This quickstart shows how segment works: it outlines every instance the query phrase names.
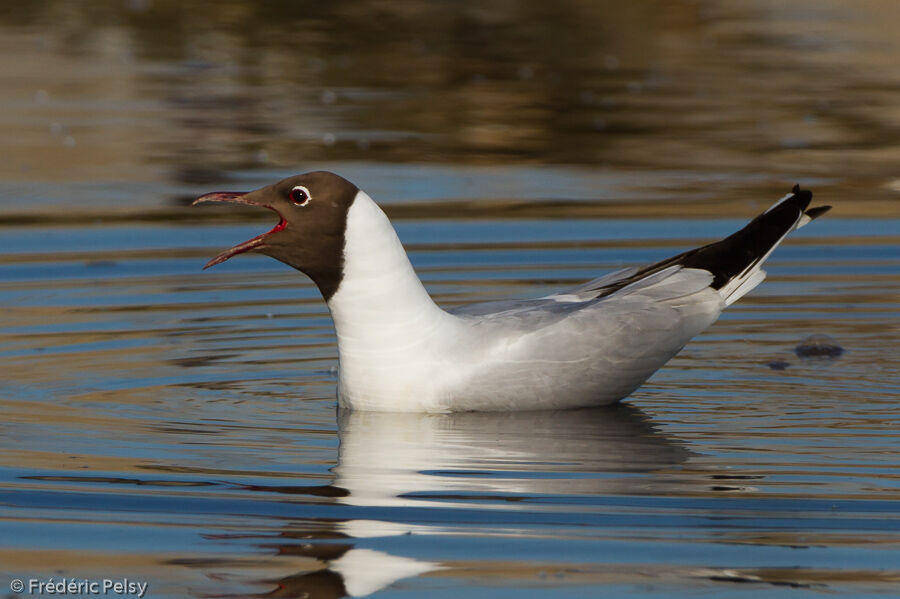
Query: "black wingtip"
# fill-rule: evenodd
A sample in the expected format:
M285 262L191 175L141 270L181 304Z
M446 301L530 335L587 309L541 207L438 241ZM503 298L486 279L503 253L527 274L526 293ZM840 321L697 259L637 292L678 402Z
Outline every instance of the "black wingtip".
M805 211L805 215L811 219L815 219L829 211L833 207L829 205L825 205L812 208Z
M801 189L799 184L795 184L792 189L793 196L799 199L801 203L801 209L804 211L811 201L813 197L812 191Z
M740 277L739 283L744 282L757 271L750 271L767 257L774 247L781 243L785 236L800 224L801 212L811 220L828 212L832 206L808 207L813 195L811 191L802 189L796 183L789 194L754 219L743 228L722 240L677 255L639 269L630 276L619 279L596 289L601 291L596 297L609 295L629 284L674 265L705 270L713 274L712 288L720 290L735 278ZM730 291L729 298L739 286Z

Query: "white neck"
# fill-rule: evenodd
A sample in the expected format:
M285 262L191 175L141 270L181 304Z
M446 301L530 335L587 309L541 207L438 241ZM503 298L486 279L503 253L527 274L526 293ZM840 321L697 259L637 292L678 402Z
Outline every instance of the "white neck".
M421 359L435 333L455 318L439 308L432 300L414 271L405 251L387 217L368 195L359 190L348 212L345 236L343 277L337 290L328 303L336 329L340 359L340 394L343 399L352 394L355 405L360 394L395 393L396 389L379 389L380 380L400 381L397 371Z

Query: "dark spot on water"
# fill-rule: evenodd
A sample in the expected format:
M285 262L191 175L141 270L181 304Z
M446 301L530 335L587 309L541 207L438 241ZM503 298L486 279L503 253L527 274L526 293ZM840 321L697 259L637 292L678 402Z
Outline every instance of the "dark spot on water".
M286 544L260 544L259 547L265 549L274 549L278 555L287 556L294 556L311 557L323 562L332 561L338 559L352 549L352 545L340 543L305 543L300 545L284 543Z
M335 498L346 497L350 495L348 489L333 485L284 485L280 486L266 485L237 485L241 490L267 492L294 495L324 497Z
M121 477L87 476L53 475L33 475L29 476L22 476L21 479L54 482L84 483L103 484L116 484L146 486L169 487L190 487L213 486L217 485L218 483L203 481L165 480L146 480L142 479Z
M191 357L179 358L173 358L166 361L171 364L185 368L202 367L235 357L239 354L214 354Z
M789 362L782 360L774 360L767 363L768 367L773 370L783 371L790 366Z
M844 353L844 349L834 339L827 335L821 334L815 334L804 339L801 343L796 346L795 351L796 355L801 358L816 357L827 357L834 358L838 357Z
M783 586L793 588L812 588L811 584L788 580L767 580L759 578L755 576L725 575L720 576L708 576L709 580L717 582L743 583L754 584L766 584L774 586ZM825 585L816 585L820 587Z

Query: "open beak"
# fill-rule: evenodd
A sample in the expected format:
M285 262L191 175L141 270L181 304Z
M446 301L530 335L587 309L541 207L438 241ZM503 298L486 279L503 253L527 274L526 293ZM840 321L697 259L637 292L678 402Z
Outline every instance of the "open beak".
M284 229L287 225L287 221L271 206L255 201L254 196L256 192L214 192L203 195L195 200L192 205L209 202L223 202L265 207L279 214L280 221L273 229L222 252L208 262L203 268L204 270L210 267L225 261L232 257L264 246L266 237Z

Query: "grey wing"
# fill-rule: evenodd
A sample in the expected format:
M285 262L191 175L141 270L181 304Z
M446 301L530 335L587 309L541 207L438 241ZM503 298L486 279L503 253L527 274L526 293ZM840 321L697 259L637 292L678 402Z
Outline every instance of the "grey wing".
M562 359L572 361L599 359L609 364L616 363L622 364L641 355L638 363L654 370L670 358L693 337L704 330L717 319L726 304L718 291L710 287L714 277L710 272L676 265L633 281L609 293L593 297L581 286L569 292L526 301L507 303L505 309L488 312L490 304L473 307L480 312L459 313L464 317L468 316L473 327L483 330L485 339L501 340L520 348L524 355L545 356L550 360Z
M589 301L598 297L598 290L603 290L632 277L639 271L639 267L631 267L604 275L569 290L543 297L514 300L505 300L485 302L464 305L449 310L452 314L460 315L479 316L529 309L547 308L551 310L560 303L557 298L576 298L580 301Z
M714 322L725 306L724 300L717 290L710 288L714 276L710 272L675 265L620 286L620 282L612 282L618 287L607 294L602 287L582 286L567 294L557 294L543 299L579 307L571 327L563 320L555 327L559 330L568 329L571 342L575 343L577 337L593 327L604 335L609 346L624 348L625 354L637 349L641 353L653 354L657 348L669 357L690 339Z
M530 300L479 305L457 313L471 323L474 345L463 350L487 364L483 377L474 376L472 384L482 392L499 389L514 397L533 395L536 388L540 396L554 398L552 407L565 407L576 404L587 396L595 403L609 403L627 395L680 350L688 341L715 321L725 304L718 291L709 287L714 275L707 271L673 266L621 286L611 293L594 295L583 285L568 292ZM565 398L582 398L570 405ZM495 307L506 306L503 310L490 310Z
M682 294L690 294L710 285L713 280L713 274L705 270L686 268L677 264L668 265L663 263L657 263L648 267L632 267L613 272L566 291L547 296L556 300L587 301L610 297L622 292L631 293L639 289L654 289L654 295L664 300L669 293Z
M675 264L654 273L637 276L641 269L634 267L610 273L569 290L538 298L478 303L458 307L449 311L455 315L488 318L526 320L534 324L538 321L548 323L570 315L575 311L611 308L622 303L626 297L633 296L627 303L631 304L639 297L651 302L666 302L693 295L709 288L714 278L710 272L700 269L685 268Z

